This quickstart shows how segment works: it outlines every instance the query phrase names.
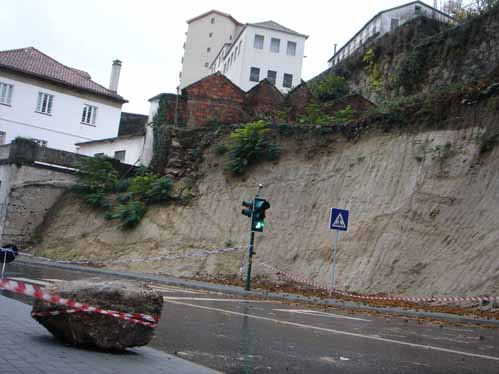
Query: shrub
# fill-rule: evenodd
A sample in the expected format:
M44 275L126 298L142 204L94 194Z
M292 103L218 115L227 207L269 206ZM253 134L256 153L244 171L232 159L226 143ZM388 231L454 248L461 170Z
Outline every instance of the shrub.
M143 201L147 203L155 203L168 200L170 197L170 192L172 183L170 179L165 177L160 177L149 172L148 174L131 178L128 192L133 195L134 199Z
M145 214L147 209L144 203L139 201L132 201L124 205L118 205L110 216L110 218L114 219L118 219L122 222L122 227L127 228L132 228L138 225L141 220Z
M106 209L110 208L111 206L110 202L108 201L104 192L102 191L98 191L96 192L90 193L84 196L84 201L89 205L95 208L99 208Z
M114 186L118 179L118 174L111 162L110 158L103 156L99 156L97 157L91 157L85 158L78 162L76 166L78 170L77 174L78 178L75 188L75 190L81 193L106 192L112 191Z
M274 143L269 139L268 134L269 130L266 123L262 121L258 121L249 123L242 127L233 131L230 135L229 156L228 169L234 174L242 174L250 165L262 160L266 160L270 161L278 158L280 151L278 145Z
M354 118L356 113L349 104L347 107L334 113L333 117L333 122L339 124L347 124L351 122Z
M328 114L323 111L321 105L317 104L310 104L305 107L305 112L303 115L299 115L297 119L298 123L303 124L322 125L326 125L332 123L333 121L332 117Z
M39 144L34 140L33 139L20 136L17 136L12 142L12 144L24 145L35 146Z
M326 101L333 100L346 96L349 92L349 87L347 81L342 77L333 73L329 73L323 78L319 80L314 82L309 85L310 89L315 96L322 101Z

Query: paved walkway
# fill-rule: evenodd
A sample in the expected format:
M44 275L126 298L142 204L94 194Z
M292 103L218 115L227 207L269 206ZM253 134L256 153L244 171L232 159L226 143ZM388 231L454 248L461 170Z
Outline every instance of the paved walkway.
M31 307L18 301L5 297L0 293L0 374L86 374L90 373L103 374L147 373L204 374L212 374L217 372L192 363L174 356L146 347L128 350L127 352L118 354L106 353L84 350L66 346L53 338L51 334L30 317Z

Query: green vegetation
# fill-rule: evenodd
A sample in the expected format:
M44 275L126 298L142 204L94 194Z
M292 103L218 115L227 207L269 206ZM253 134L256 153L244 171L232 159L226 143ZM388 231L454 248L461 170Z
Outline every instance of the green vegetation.
M324 112L322 106L319 104L309 104L305 109L305 114L297 116L297 122L300 124L323 125L331 124L333 122L333 118L328 114Z
M33 139L20 136L18 136L10 143L14 144L23 145L28 145L33 146L37 145L37 142L34 140Z
M151 169L157 172L161 172L164 168L168 159L168 154L169 136L168 127L172 125L167 123L166 122L168 110L168 102L166 98L162 97L159 102L157 111L154 117L151 125L153 132L153 158L150 165Z
M264 160L270 161L275 160L279 157L280 151L279 147L269 137L269 130L265 121L255 121L247 124L240 128L235 130L231 133L229 138L230 142L229 146L227 167L234 175L243 174L251 165Z
M378 63L377 62L377 57L372 48L369 48L366 52L362 58L363 63L366 65L366 70L368 77L370 87L373 91L378 92L382 90L383 86L382 73Z
M323 78L310 84L309 87L312 92L319 100L323 101L327 101L334 100L340 98L349 94L350 90L346 79L341 76L337 75L333 73L329 73Z
M223 144L217 144L216 146L215 144L214 150L216 155L221 156L227 153L228 152L228 148L227 145Z
M113 166L113 160L105 156L84 158L76 166L78 170L77 175L78 179L74 191L82 196L84 202L90 206L104 211L108 219L119 219L123 228L131 228L137 225L147 210L148 205L165 202L171 199L171 192L172 182L169 178L157 176L144 167L138 168L133 176L126 178L120 178L118 173Z
M356 114L356 111L352 109L352 108L349 104L347 107L334 113L333 117L332 118L334 123L337 124L347 124L353 121L354 118Z

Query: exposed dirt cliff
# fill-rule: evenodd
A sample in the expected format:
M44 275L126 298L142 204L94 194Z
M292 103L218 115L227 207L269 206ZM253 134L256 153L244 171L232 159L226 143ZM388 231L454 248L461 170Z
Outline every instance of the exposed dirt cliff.
M331 264L331 248L334 235L328 228L329 208L338 207L350 209L350 230L339 238L337 287L355 291L426 295L499 293L499 146L485 152L484 145L489 133L499 127L499 110L493 99L476 105L464 105L429 125L393 126L389 128L374 123L354 140L348 140L337 132L317 136L309 132L303 135L278 136L284 152L278 162L261 164L242 178L234 178L224 172L222 157L216 155L212 146L204 150L194 190L196 196L189 204L160 206L150 209L139 227L131 231L122 231L98 213L86 207L73 195L67 194L54 208L39 232L42 241L35 246L38 254L68 259L138 258L166 253L186 253L247 243L248 219L240 214L240 200L252 198L259 182L265 186L261 194L272 203L265 232L256 237L256 257L283 270L323 283L328 283ZM238 274L243 260L242 252L216 256L173 261L121 265L121 268L165 273L178 276ZM276 275L256 265L254 273L272 277Z

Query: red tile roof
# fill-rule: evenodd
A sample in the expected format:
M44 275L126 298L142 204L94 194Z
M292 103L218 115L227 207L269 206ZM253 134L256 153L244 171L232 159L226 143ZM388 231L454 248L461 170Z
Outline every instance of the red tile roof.
M68 67L62 64L32 47L26 48L0 51L0 68L19 72L82 90L113 99L122 102L127 102L123 97L91 80L90 75L86 72L81 70Z

